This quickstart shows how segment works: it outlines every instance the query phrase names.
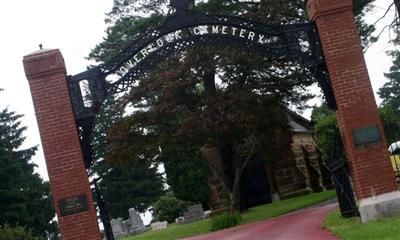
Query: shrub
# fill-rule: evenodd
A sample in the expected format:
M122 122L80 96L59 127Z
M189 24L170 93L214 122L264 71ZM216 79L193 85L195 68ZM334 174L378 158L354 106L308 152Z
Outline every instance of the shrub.
M235 212L236 213L224 213L220 215L216 216L211 219L211 231L215 231L232 227L238 225L241 219L241 215L239 213Z
M5 226L0 226L0 240L38 240L40 239L34 236L33 236L31 232L22 227L16 226L18 227L11 227L7 225L3 225Z
M154 208L154 218L159 221L163 221L174 222L176 218L182 215L189 205L189 203L183 201L171 195L164 195L155 203Z

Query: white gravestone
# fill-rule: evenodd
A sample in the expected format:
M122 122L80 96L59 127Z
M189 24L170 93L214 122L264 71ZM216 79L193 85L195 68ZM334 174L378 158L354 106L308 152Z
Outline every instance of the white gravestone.
M168 222L166 221L162 222L155 222L151 224L152 231L153 230L157 230L166 229L168 224Z

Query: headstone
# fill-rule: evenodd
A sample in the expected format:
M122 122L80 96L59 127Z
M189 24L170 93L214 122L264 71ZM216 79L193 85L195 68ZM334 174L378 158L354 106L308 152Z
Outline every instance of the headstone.
M204 218L204 212L201 204L196 204L198 205L193 205L188 208L187 211L183 213L184 221L184 223L188 223L200 220Z
M162 222L155 222L151 224L152 231L153 230L157 230L166 229L168 224L168 222L166 221Z
M112 231L115 238L116 239L121 238L127 236L127 232L124 232L123 229L123 223L122 225L123 220L122 218L118 218L116 219L112 219L111 222Z
M125 219L122 223L122 227L123 231L128 233L131 227L131 222L128 218L126 221Z
M204 211L204 218L209 218L211 214L212 211L210 210L206 211Z
M175 222L179 224L183 224L184 222L184 217L179 217L175 219Z
M142 233L148 230L149 229L145 227L142 220L140 216L135 210L134 208L130 208L129 210L130 224L129 231L128 231L130 235L134 235L137 234Z
M134 208L130 208L129 211L129 216L131 223L132 226L144 226L143 222L140 216L135 210Z

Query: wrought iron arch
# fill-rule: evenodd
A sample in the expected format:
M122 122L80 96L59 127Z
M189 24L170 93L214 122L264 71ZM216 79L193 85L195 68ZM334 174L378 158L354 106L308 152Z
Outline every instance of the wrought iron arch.
M250 53L256 53L262 56L280 58L295 62L310 70L316 79L324 94L328 106L332 109L336 109L336 103L322 51L316 26L314 22L299 24L276 26L265 25L245 18L228 16L213 16L191 11L195 0L172 0L170 5L176 9L172 15L168 16L164 23L161 27L149 30L135 37L131 44L109 62L90 69L77 75L68 77L68 84L76 122L78 129L86 169L90 167L93 161L92 144L92 132L95 116L108 96L126 91L145 73L151 70L156 64L193 46L220 46L240 49ZM341 208L343 215L349 216L357 215L357 212L346 166L342 158L337 157L338 147L335 141L335 151L327 164L335 181ZM91 103L87 107L81 93L80 82L87 80ZM112 82L106 81L107 76L116 75L118 79ZM103 221L107 220L103 213L102 217ZM111 240L113 236L108 236Z
M245 18L228 16L212 16L188 10L178 9L173 15L169 16L161 27L147 31L139 36L124 50L109 62L90 69L75 76L69 76L68 81L74 112L79 134L86 167L89 168L92 163L92 149L91 142L94 119L104 101L108 96L126 91L145 73L149 71L158 63L191 47L198 46L224 46L241 49L251 53L255 53L268 57L282 58L296 62L309 69L315 77L324 93L326 101L331 108L337 108L319 41L319 37L314 23L297 24L277 26L265 25ZM88 88L91 98L91 103L86 107L79 83L85 80L88 82ZM118 80L111 82L107 81L106 77L117 74Z

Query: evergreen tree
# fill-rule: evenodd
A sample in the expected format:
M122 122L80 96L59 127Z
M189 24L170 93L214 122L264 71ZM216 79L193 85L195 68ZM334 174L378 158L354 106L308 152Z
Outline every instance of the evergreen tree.
M92 140L93 152L93 163L90 167L89 171L89 175L92 177L101 179L107 174L110 167L105 161L105 157L109 151L108 132L112 125L116 123L122 119L123 112L116 110L116 103L114 97L110 96L102 105L101 111L96 117L94 124Z
M110 97L103 105L102 112L96 117L95 126L93 130L93 142L94 162L89 171L91 176L97 181L100 193L102 196L110 217L115 218L121 217L128 218L128 209L133 207L138 212L143 213L150 208L155 201L163 194L163 183L162 176L157 171L157 166L149 164L149 161L128 161L133 157L129 157L124 163L110 164L106 161L106 156L110 150L108 135L110 128L116 123L122 119L123 111L118 111L114 97Z
M387 53L392 57L392 66L390 67L389 72L384 74L388 81L379 89L378 94L382 101L380 109L381 117L385 130L388 143L392 143L400 140L400 136L398 133L400 129L400 51L396 49L392 50ZM400 46L400 35L397 35L393 42L395 46Z
M31 158L35 153L37 147L23 149L21 148L25 138L22 133L27 129L21 126L21 116L7 109L3 109L0 113L0 225L8 224L13 227L18 226L23 226L30 230L35 234L43 238L55 232L57 228L55 223L51 221L55 215L51 202L50 188L48 183L43 181L38 174L33 172L36 165L31 162Z
M375 0L353 0L353 13L356 17L356 21L360 35L361 39L362 45L365 48L376 42L378 39L377 37L373 35L374 31L376 30L375 25L366 23L365 20L365 16L373 9L373 5L372 5Z
M163 150L159 160L164 164L167 184L170 186L173 193L177 198L188 202L197 203L201 203L204 208L208 208L209 204L210 192L207 179L207 165L202 158L201 153L197 150L200 148L187 144L172 144L162 147Z
M151 209L153 205L163 193L163 183L162 176L157 171L157 166L152 166L151 161L135 161L129 158L126 163L120 164L113 164L109 169L107 174L103 178L100 185L100 190L106 203L111 218L116 218L121 217L125 219L129 217L128 212L128 208L134 208L138 213L143 213Z
M390 68L389 73L385 73L385 77L389 80L378 91L379 96L382 100L382 104L385 105L390 104L394 111L398 114L400 114L400 95L399 97L400 89L400 51L396 49L397 50L390 51L389 53L393 60L393 64ZM394 44L396 45L400 45L400 35L395 39Z
M396 111L391 104L385 104L379 108L380 114L385 132L386 133L386 137L388 144L394 143L395 142L400 141L400 115L397 109Z

